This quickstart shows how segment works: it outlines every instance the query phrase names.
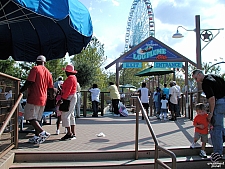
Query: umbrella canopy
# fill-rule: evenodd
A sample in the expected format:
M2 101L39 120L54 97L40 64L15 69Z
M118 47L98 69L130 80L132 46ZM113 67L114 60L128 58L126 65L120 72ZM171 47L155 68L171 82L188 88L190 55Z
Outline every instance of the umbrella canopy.
M162 75L172 73L174 73L174 71L170 69L166 68L157 68L152 67L145 69L141 71L134 75L137 76L141 77L144 76L151 76L156 75L154 76L158 75Z
M44 55L48 61L50 60L64 57L67 52L71 55L80 53L83 48L86 47L90 40L93 32L91 19L88 11L83 4L76 0L62 0L58 1L54 0L0 0L0 59L3 60L11 56L17 61L35 61L38 55Z
M120 88L136 88L136 87L130 84L127 84L120 86Z

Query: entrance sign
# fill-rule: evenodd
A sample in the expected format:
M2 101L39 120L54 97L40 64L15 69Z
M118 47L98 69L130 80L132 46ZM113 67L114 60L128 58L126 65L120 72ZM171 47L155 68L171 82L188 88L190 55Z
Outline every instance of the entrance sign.
M174 63L177 62L184 62L188 62L195 66L196 66L196 63L185 57L171 48L152 36L149 37L139 44L135 46L130 50L125 53L115 60L105 67L107 69L113 65L117 63L127 63L129 62L128 66L124 65L124 67L129 67L133 67L133 65L131 66L130 63L135 62L133 63L144 62L170 62ZM181 66L181 63L178 67L178 64L176 63L176 65L177 68ZM167 66L171 68L171 65ZM137 67L135 64L134 67Z
M154 62L154 67L157 68L182 68L183 65L182 62Z
M124 62L123 64L123 68L142 68L142 62Z
M164 45L153 39L149 39L151 40L147 41L141 45L138 46L136 50L134 50L131 52L127 52L127 55L120 60L123 62L129 61L140 62L147 62L151 60L152 61L160 62L160 60L171 62L176 61L174 60L181 61L182 59L182 57L178 54L172 50L168 47L165 47Z

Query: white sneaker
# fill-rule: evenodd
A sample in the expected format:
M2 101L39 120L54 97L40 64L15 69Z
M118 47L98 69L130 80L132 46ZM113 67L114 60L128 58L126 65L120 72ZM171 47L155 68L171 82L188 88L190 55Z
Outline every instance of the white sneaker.
M38 143L39 137L37 136L33 136L35 137L29 138L28 142L34 144L38 144L39 142Z
M56 135L59 135L60 134L60 130L56 130Z
M114 117L119 117L121 115L119 114L114 114Z
M201 150L199 155L204 158L207 158L206 152L203 150Z
M75 135L71 135L73 136L69 139L71 140L75 140L76 138L76 136Z
M39 142L40 144L44 142L45 140L49 138L51 134L45 131L43 131L43 132L39 134Z
M193 142L190 146L190 148L194 149L196 144L196 143Z

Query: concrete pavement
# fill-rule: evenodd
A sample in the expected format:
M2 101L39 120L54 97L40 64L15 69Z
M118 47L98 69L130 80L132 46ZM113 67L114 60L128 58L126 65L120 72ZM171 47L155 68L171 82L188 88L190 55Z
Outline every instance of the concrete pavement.
M64 136L64 128L60 126L60 134L58 135L55 134L56 128L56 119L52 116L52 125L44 125L43 128L47 131L51 133L50 138L43 143L38 146L33 144L27 143L28 139L34 135L31 133L19 133L19 151L98 151L121 150L134 150L135 144L135 124L136 126L135 114L130 113L128 117L115 117L109 113L106 115L95 118L90 115L86 117L81 117L76 120L76 132L77 140L61 141L60 142L60 138ZM193 139L194 132L194 128L191 121L184 117L180 117L176 122L170 121L161 121L152 116L150 119L151 124L158 139L160 145L166 147L189 147ZM154 147L154 143L145 121L146 120L141 120L141 115L139 118L139 149L148 149ZM102 131L105 135L105 137L97 137L97 134L101 133ZM29 128L32 126L28 126Z

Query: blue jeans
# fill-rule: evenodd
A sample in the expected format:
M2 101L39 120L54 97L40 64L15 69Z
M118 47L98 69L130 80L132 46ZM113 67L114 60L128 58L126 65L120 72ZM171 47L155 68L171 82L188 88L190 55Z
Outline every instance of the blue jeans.
M213 146L213 151L214 153L218 153L222 155L223 153L223 140L224 124L225 106L225 97L222 98L217 100L216 103L214 110L212 120L213 118L213 128L210 132L212 142Z

